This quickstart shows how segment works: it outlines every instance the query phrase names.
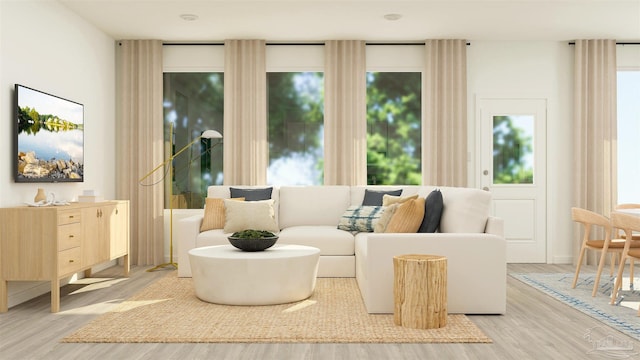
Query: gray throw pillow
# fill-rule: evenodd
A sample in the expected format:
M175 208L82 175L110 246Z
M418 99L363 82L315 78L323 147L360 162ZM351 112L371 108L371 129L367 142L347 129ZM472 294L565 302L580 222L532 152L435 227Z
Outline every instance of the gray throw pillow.
M423 220L419 229L418 230L419 233L433 233L437 231L439 227L442 214L444 208L443 201L443 197L441 191L437 189L431 192L426 198L425 205L425 212Z
M362 206L383 206L383 197L385 194L395 196L400 196L402 193L402 189L389 191L377 191L365 189L365 193L363 201Z
M244 197L246 201L256 201L267 200L271 199L272 192L273 188L272 187L266 188L250 188L252 189L244 188L235 188L231 187L230 190L231 198L239 198Z

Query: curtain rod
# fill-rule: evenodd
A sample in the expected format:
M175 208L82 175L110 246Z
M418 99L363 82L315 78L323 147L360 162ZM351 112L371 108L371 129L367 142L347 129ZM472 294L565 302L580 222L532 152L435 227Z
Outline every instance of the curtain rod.
M616 42L616 45L640 45L640 42ZM575 45L575 42L569 42L568 45Z
M179 42L167 42L162 45L175 46L191 45L189 46L197 45L220 46L224 46L224 43L216 42L207 43L197 42L183 42L185 43ZM266 43L268 46L272 45L295 46L307 45L318 46L324 46L326 43L303 43ZM382 43L368 42L364 45L383 45L387 46L400 45L425 45L425 43L415 43L411 42L395 43L387 43L389 42ZM472 44L468 41L465 45L469 46Z

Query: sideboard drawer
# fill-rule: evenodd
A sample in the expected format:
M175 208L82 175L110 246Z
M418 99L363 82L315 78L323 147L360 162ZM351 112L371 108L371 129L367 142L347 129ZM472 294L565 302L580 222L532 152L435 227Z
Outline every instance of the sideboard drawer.
M58 252L58 271L60 275L62 275L78 271L81 266L81 248L79 247L72 248Z
M58 249L59 251L81 246L81 241L82 227L80 223L74 223L70 224L58 226Z
M74 223L80 223L80 219L81 219L80 215L81 213L79 209L74 210L62 211L58 212L58 225L62 225Z

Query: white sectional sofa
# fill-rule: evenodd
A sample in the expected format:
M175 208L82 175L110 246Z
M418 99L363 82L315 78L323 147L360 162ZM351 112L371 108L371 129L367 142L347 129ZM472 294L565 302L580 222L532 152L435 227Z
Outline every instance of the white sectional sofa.
M436 187L430 186L284 186L273 188L272 195L277 223L280 229L278 244L296 244L317 247L321 252L318 273L318 277L356 277L368 313L393 313L393 256L404 254L433 254L447 257L448 313L483 314L504 314L506 309L506 245L503 236L503 224L501 219L490 216L491 195L487 192L471 188L437 187L442 192L444 207L438 233L386 233L364 232L354 233L336 228L340 219L350 205L361 205L367 189L380 191L402 189L402 196L418 195L425 198ZM178 249L179 277L191 277L188 250L198 247L228 244L227 236L221 228L200 232L203 214L182 219L175 226L175 237ZM208 190L208 198L230 198L230 186L211 186ZM233 186L237 188L263 188L266 186Z

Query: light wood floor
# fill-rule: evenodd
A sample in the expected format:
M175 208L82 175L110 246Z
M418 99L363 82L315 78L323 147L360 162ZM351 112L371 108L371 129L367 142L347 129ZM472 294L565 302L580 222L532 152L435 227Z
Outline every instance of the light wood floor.
M94 278L115 278L92 285L68 285L62 288L61 313L49 313L49 295L44 295L10 309L8 313L0 314L0 359L182 359L428 359L578 359L593 358L588 353L593 347L583 337L587 329L603 324L510 277L507 280L507 315L474 315L469 317L495 342L491 344L156 344L68 344L58 342L66 335L79 328L163 275L166 271L146 272L144 268L133 268L131 278L121 278L121 268L114 267L95 274ZM509 272L572 272L574 267L567 265L510 264L508 268ZM605 328L617 339L628 341L633 339L613 329ZM634 341L634 352L640 359L640 343ZM588 267L584 271L594 271Z

